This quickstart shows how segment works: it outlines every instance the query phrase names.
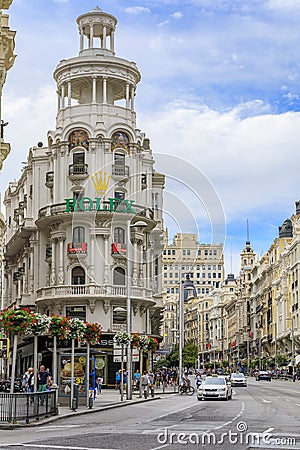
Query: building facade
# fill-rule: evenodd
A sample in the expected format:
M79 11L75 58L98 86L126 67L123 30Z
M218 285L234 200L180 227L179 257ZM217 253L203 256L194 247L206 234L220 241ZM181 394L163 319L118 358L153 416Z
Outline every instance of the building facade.
M104 383L114 384L114 373L120 366L113 362L113 336L117 331L127 331L127 303L130 298L130 331L158 335L162 302L162 260L163 234L162 207L164 176L156 172L149 138L137 128L134 102L137 86L141 76L135 63L115 56L115 34L117 19L97 8L77 18L80 40L79 55L59 63L53 74L58 88L56 128L48 132L46 145L39 143L31 149L19 181L10 183L5 195L7 223L5 261L5 287L4 306L29 307L42 313L63 315L100 323L104 329L100 349L107 351L102 360ZM27 367L32 349L23 345L21 362ZM51 366L50 354L42 348L43 359Z
M214 289L219 287L224 278L224 265L223 248L222 244L203 244L198 242L198 235L190 233L177 233L170 244L167 230L165 236L165 244L163 254L163 269L162 280L164 292L164 313L162 329L163 329L164 345L166 349L171 349L178 341L178 331L179 325L178 320L179 306L179 287L180 279L183 280L188 276L194 287L193 295L186 290L184 301L186 301L188 296L192 298L196 298L207 295ZM197 327L196 323L191 324L190 319L185 318L193 328L193 332L189 329L188 336L194 339Z

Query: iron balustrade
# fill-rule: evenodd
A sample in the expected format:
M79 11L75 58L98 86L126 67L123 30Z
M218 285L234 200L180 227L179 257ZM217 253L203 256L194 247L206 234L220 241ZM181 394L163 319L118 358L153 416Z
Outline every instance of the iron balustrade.
M21 421L28 423L32 420L37 420L58 414L56 398L56 391L44 391L46 392L26 393L14 393L0 392L0 423L17 423Z
M71 164L73 165L69 165L69 176L76 175L87 175L88 173L88 165L86 164Z

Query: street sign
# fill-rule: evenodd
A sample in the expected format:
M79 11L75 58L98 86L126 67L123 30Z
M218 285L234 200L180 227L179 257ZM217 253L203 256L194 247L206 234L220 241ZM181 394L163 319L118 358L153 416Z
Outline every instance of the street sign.
M9 357L10 342L8 338L0 338L0 358L3 359L8 359Z

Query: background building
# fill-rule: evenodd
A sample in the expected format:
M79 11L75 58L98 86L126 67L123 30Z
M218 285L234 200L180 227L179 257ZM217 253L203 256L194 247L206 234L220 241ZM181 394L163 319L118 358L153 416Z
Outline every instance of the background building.
M224 265L223 248L222 244L202 244L198 242L198 235L189 233L178 233L175 235L172 243L168 243L168 231L165 232L165 245L163 253L163 272L164 306L163 329L164 343L165 349L170 349L178 342L179 286L180 279L184 281L187 275L193 284L193 295L185 288L184 301L187 301L187 297L198 298L196 297L207 295L215 288L219 287L224 278ZM188 313L193 315L194 319L185 317L188 321L192 329L189 330L187 339L196 339L196 334L197 324L194 323L195 312Z

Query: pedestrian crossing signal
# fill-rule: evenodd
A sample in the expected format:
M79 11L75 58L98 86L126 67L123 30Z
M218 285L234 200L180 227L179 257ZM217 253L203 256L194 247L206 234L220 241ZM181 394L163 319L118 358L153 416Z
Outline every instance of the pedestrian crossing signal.
M0 359L8 359L9 357L9 347L10 347L9 343L9 339L7 338L0 338Z

